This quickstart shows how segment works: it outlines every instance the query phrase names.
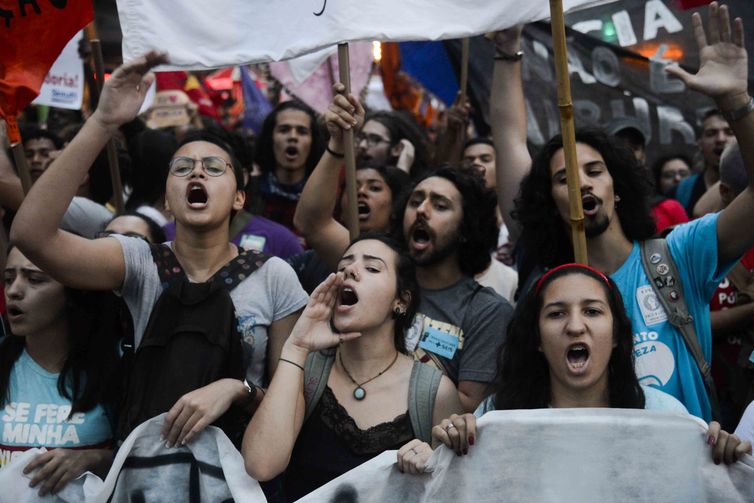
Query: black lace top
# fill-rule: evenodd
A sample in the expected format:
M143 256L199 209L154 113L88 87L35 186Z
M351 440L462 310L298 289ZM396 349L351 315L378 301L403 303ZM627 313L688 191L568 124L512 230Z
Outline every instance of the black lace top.
M370 459L387 450L397 449L415 437L408 412L400 415L392 421L379 424L362 431L336 398L329 385L324 391L320 400L309 419L304 423L295 445L290 463L285 475L285 493L288 501L294 501Z

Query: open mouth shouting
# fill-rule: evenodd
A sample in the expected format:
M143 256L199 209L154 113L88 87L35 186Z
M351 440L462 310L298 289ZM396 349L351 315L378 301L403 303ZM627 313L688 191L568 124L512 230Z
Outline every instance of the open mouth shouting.
M598 206L600 202L598 198L591 194L586 194L582 196L582 208L585 216L589 216L593 215L597 213Z
M432 236L428 228L427 228L421 223L413 225L410 235L410 245L411 249L418 252L423 252L430 247L432 240Z
M589 347L583 343L575 343L567 348L566 355L567 368L572 374L579 375L585 373L589 361L590 353Z
M299 156L299 150L296 146L292 145L290 145L286 147L284 151L285 157L288 162L293 162L297 160Z
M371 213L371 209L367 203L363 201L359 201L357 207L358 211L358 215L359 221L365 221L369 219Z
M191 182L187 187L186 199L189 207L192 209L203 209L207 206L208 200L208 195L205 186L198 182Z
M357 294L353 288L348 286L343 286L340 291L337 303L336 309L338 313L346 312L353 308L357 304L359 299Z

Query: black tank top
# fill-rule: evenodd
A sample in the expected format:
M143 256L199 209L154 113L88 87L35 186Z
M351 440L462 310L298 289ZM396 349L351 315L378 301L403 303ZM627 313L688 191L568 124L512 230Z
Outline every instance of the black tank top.
M387 450L397 449L415 437L408 412L400 415L392 421L379 424L362 431L336 398L329 385L324 391L320 400L309 418L303 425L293 450L291 460L286 472L284 486L287 501L295 501L348 471Z

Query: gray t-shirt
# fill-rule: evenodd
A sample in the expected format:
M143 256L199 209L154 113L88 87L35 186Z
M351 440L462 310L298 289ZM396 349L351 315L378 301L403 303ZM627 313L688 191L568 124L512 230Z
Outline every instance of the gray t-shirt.
M234 288L230 294L235 308L239 331L243 335L245 353L250 362L245 375L249 381L261 386L266 384L265 365L267 345L267 330L270 324L295 312L304 307L308 298L291 267L284 261L276 257L271 257L259 268ZM133 318L135 343L136 347L140 344L152 310L162 290L158 272L147 243L142 239L115 235L122 247L125 261L125 279L120 293L126 303Z
M436 366L456 384L460 381L492 382L496 374L496 363L498 350L504 339L507 326L511 318L513 310L510 304L488 287L483 287L471 278L465 277L447 288L436 290L422 289L420 305L416 316L406 335L406 348L419 360Z

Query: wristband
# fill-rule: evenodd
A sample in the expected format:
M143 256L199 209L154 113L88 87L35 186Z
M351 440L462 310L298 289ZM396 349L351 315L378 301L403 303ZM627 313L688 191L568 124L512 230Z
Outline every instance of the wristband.
M326 151L331 155L334 157L339 158L344 158L344 154L342 153L338 153L332 150L329 146L330 145L326 145Z
M297 367L303 371L305 371L304 367L292 361L281 357L279 360L280 361L286 362Z
M743 106L734 110L726 111L721 110L721 114L726 121L730 123L737 121L743 118L754 110L754 98L750 97L748 102Z
M494 59L497 60L516 62L520 61L523 57L524 53L522 50L516 51L515 53L511 54L504 52L496 47Z

